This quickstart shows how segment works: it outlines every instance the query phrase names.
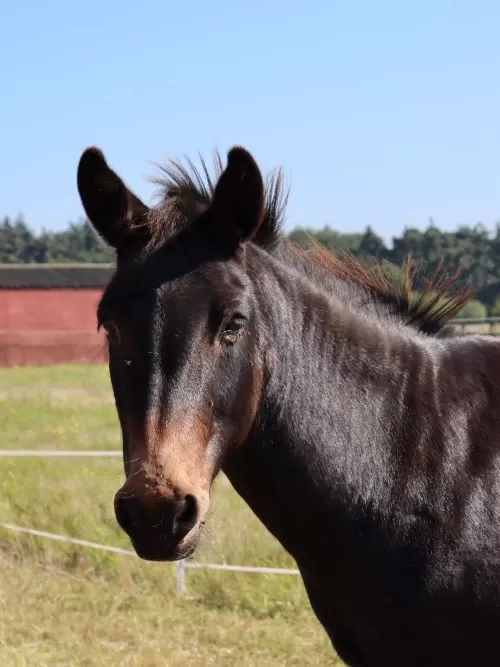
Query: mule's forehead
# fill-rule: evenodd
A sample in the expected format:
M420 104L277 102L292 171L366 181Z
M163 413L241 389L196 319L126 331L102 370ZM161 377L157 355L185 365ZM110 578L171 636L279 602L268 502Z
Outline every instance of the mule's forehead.
M148 263L117 271L105 290L98 307L98 319L100 320L114 313L126 317L136 313L146 314L158 309L173 308L185 308L186 316L191 308L215 306L223 310L235 309L247 302L250 291L250 279L241 263L233 260L219 261L209 261L202 263L188 271L178 271L178 266L168 267L168 260L172 259L171 254L161 263Z
M117 272L108 285L105 290L98 305L97 312L99 322L114 315L125 314L136 305L146 304L150 304L154 301L156 289L153 284L143 280L137 280L137 276L126 275Z

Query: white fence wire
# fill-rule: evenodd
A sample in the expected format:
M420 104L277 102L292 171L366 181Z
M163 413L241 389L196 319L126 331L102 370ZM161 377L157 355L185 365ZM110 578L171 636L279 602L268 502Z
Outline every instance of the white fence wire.
M123 452L116 450L12 450L0 449L0 457L42 457L46 458L57 457L121 457Z
M181 595L185 589L185 583L186 569L202 569L275 575L289 575L296 576L300 575L299 569L259 566L234 565L223 563L208 563L182 560L175 563L176 573L176 590ZM36 529L8 523L0 522L0 528L7 531L27 534L46 539L68 543L80 546L119 554L127 556L138 557L134 551L122 548ZM45 457L49 458L56 457L121 457L123 452L116 450L101 451L97 450L5 450L0 450L0 457Z

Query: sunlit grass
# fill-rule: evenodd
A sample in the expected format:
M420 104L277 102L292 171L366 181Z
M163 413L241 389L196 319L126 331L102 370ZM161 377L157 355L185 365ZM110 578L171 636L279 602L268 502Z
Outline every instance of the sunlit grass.
M118 424L107 368L102 364L35 368L3 369L0 373L0 429L3 449L115 449L120 447Z

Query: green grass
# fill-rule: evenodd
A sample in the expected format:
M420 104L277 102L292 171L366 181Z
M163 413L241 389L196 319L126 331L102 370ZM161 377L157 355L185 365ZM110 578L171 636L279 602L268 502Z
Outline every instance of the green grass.
M311 611L300 578L294 577L195 570L187 572L187 593L181 598L175 592L174 565L146 563L132 558L0 530L0 666L108 666L253 665L340 665L322 628ZM119 449L119 433L106 368L95 365L0 370L0 427L3 448ZM0 520L128 548L129 542L116 523L111 499L122 481L121 459L1 459ZM223 476L216 483L211 514L196 560L291 567L295 564L238 497Z
M0 373L0 429L5 449L108 449L120 447L117 429L117 419L110 387L107 367L96 365L59 366L39 368L2 369Z

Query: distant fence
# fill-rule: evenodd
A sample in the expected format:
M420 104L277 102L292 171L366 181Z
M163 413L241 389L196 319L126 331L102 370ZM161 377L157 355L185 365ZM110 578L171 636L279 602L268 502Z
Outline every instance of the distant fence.
M107 347L103 333L97 333L95 329L48 329L44 330L32 329L19 330L15 329L0 329L0 367L35 365L46 365L66 363L101 363L107 361Z
M209 563L181 560L175 562L176 584L176 591L181 595L185 590L186 571L190 569L201 569L273 575L283 575L300 576L299 570L294 568L267 567L261 566L235 565L224 563ZM137 557L136 553L131 550L45 531L4 522L0 522L0 528L6 531L30 535L41 538L72 544L79 546L128 556ZM81 457L122 457L122 452L118 450L108 450L104 451L90 450L9 450L0 450L0 457L44 457L48 458Z
M451 321L451 323L460 333L473 333L498 336L500 335L500 317L488 317L486 318L457 318Z

